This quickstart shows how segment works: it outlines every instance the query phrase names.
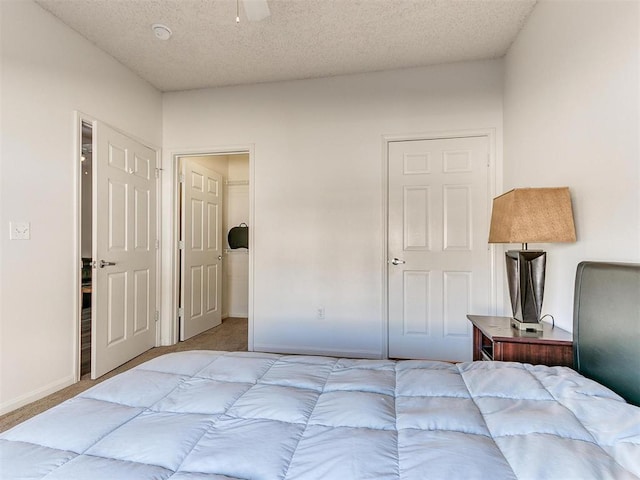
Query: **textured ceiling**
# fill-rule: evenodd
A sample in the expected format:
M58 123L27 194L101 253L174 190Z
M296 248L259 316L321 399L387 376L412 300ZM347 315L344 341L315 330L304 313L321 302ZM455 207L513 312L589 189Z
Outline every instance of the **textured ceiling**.
M248 22L240 5L240 23L236 24L236 0L36 0L38 4L162 91L168 91L319 77L499 57L504 55L535 5L535 0L268 0L271 16L259 22ZM173 35L168 41L160 41L151 33L153 23L163 23L171 28Z

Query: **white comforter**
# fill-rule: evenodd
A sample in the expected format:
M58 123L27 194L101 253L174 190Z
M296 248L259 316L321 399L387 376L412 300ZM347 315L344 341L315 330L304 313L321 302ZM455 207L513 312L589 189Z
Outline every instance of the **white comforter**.
M0 475L2 479L167 479L369 479L623 479L640 477L640 408L628 405L612 392L566 368L492 362L453 364L424 361L355 360L320 357L196 351L165 355L104 382L74 398L0 435Z

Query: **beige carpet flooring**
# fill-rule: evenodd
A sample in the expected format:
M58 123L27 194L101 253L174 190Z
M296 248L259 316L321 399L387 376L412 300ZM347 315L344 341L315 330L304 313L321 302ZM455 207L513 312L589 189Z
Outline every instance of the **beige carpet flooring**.
M194 350L247 351L248 326L246 318L226 318L222 324L185 341L172 346L153 348L109 373L95 380L91 380L88 375L82 378L79 382L52 394L40 400L22 407L0 417L0 433L62 402L115 375L163 354L172 352Z

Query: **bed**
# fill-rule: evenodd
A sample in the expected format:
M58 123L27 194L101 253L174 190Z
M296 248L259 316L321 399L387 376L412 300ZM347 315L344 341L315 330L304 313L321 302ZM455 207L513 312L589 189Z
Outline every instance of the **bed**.
M193 351L164 355L111 379L0 435L0 475L2 479L169 479L176 480L269 479L465 479L482 478L515 479L636 479L640 477L640 409L629 402L640 403L639 344L640 267L586 262L579 266L576 278L576 342L585 342L576 349L576 364L587 373L593 362L606 363L611 356L612 369L596 368L599 383L568 368L497 362L448 363L417 360L367 360L244 352ZM604 320L608 344L617 347L612 355L592 343ZM612 387L621 387L618 394L603 385L614 371ZM625 316L625 332L617 331L618 316Z

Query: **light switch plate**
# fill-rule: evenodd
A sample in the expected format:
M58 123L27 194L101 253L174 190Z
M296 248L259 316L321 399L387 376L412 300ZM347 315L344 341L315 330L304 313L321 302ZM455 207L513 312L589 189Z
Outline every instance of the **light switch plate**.
M30 240L30 222L10 222L10 240Z

